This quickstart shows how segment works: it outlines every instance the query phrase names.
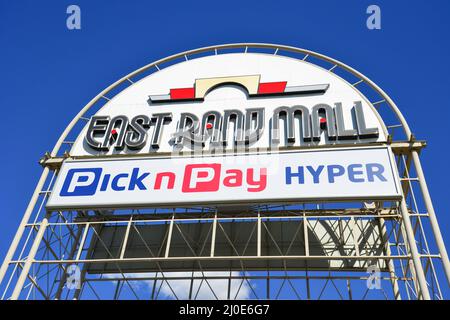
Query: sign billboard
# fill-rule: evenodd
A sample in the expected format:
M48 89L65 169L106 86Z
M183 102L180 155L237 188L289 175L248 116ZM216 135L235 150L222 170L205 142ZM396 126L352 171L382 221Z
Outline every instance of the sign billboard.
M70 152L71 156L115 155L138 154L153 155L198 149L207 152L218 149L229 150L240 144L249 149L272 149L305 146L380 143L387 142L386 129L373 105L352 85L337 75L309 62L276 55L252 53L234 53L197 58L181 62L149 75L112 97L105 104L89 121L75 142Z
M230 203L275 202L352 199L397 199L401 197L400 189L390 149L386 147L360 147L356 148L322 149L273 153L255 153L194 157L150 157L116 158L88 160L68 160L64 162L47 205L49 209L78 208L119 208L146 207L168 205L226 204Z

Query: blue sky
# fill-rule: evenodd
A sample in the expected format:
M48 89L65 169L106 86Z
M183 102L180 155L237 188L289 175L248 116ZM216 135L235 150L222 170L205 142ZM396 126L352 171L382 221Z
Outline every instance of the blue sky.
M3 220L0 224L0 259L4 256L39 177L41 169L37 162L44 152L51 150L58 137L75 114L101 90L124 75L152 61L181 51L209 45L236 42L261 42L285 44L305 48L331 56L359 70L373 80L390 95L401 109L417 138L427 140L428 146L422 154L422 161L434 204L446 243L450 243L448 182L448 120L450 116L448 94L450 86L450 65L447 60L450 55L450 43L447 36L450 31L450 4L449 0L419 1L365 1L361 0L269 1L99 1L0 1L0 103L4 136L2 143L4 151L1 158L2 178L0 193ZM71 31L66 28L66 7L71 4L80 5L82 15L82 30ZM382 30L371 30L366 29L366 7L371 4L380 5L382 15Z

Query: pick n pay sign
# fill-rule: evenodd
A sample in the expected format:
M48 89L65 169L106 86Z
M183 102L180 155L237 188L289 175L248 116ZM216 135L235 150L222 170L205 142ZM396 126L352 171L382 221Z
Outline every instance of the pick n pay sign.
M159 206L169 203L176 205L185 204L255 202L263 200L267 202L332 199L397 199L401 197L399 183L395 176L389 149L385 147L351 149L299 151L293 152L199 157L148 158L66 161L63 165L47 205L48 209L81 208L97 208L120 207L125 208Z

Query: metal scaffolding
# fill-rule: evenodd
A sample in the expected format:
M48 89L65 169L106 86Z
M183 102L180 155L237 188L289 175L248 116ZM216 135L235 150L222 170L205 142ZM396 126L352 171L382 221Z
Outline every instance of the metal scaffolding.
M355 70L333 59L307 50L284 46L264 44L234 44L209 47L185 52L154 62L126 76L104 90L85 106L64 131L51 153L47 153L41 161L43 172L0 270L0 286L2 299L197 299L201 298L226 299L282 299L287 297L301 299L444 299L450 282L450 264L419 160L419 153L426 144L415 139L403 116L392 100L369 79ZM155 208L122 210L46 211L45 205L63 160L71 158L70 147L87 120L109 99L108 94L120 86L131 85L138 79L162 69L167 65L205 55L225 54L230 52L255 52L288 56L313 63L343 78L368 97L374 97L372 104L386 125L389 135L388 144L395 155L404 197L401 201L359 201L240 206L228 209L218 206L179 208ZM81 282L78 288L68 287L69 269L74 266L79 270ZM381 281L375 291L366 284Z

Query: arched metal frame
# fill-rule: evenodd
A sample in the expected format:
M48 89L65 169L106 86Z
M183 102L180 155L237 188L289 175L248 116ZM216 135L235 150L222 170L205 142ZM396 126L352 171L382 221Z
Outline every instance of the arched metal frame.
M343 72L342 78L347 81L346 77L351 76L357 78L352 84L355 88L364 85L379 99L370 103L380 111L382 105L395 116L400 123L386 127L391 131L401 127L406 138L400 141L394 140L391 134L389 142L396 151L400 167L403 161L404 177L402 181L406 198L399 204L405 241L404 247L408 250L411 264L409 266L416 292L417 298L428 299L436 297L429 295L430 282L426 280L421 259L428 256L418 250L416 244L416 231L418 226L423 229L421 218L425 217L429 218L430 225L442 265L447 278L447 284L450 283L450 266L447 254L421 166L418 153L425 144L415 140L410 128L400 110L388 95L371 80L356 70L334 59L312 51L288 46L270 44L250 43L240 43L213 46L187 51L164 58L149 64L123 77L102 91L84 107L80 111L65 129L51 152L42 159L43 172L0 270L0 285L5 285L3 280L10 266L15 266L11 276L6 284L2 298L8 298L7 293L12 281L12 275L21 270L10 298L15 299L19 298L27 279L36 287L36 279L30 278L29 272L34 262L34 257L38 251L40 243L49 223L48 214L39 221L41 212L51 188L57 169L54 164L61 163L67 155L61 156L62 146L73 144L66 139L72 134L76 135L80 132L74 132L79 123L85 124L89 119L86 115L94 110L99 102L111 100L108 94L123 85L132 85L135 79L163 69L165 64L174 63L181 59L188 60L199 55L214 55L235 52L254 52L292 57L315 64L333 73ZM424 216L418 214L417 201L413 194L411 185L412 181L418 181L423 197L423 203L427 212ZM407 206L406 199L409 191L412 195L416 208L416 215ZM44 197L33 221L30 220L40 197ZM426 249L432 269L434 269L428 244L425 238ZM18 259L14 260L19 243L23 245ZM416 178L411 177L411 160L414 165ZM24 238L26 227L30 229L28 236ZM414 218L418 219L413 227L410 220ZM52 170L53 174L49 182L48 175ZM36 238L33 242L29 241L32 235ZM439 288L440 298L443 298ZM26 251L26 258L22 257ZM364 92L360 90L363 95L367 96ZM77 236L85 237L86 234Z

